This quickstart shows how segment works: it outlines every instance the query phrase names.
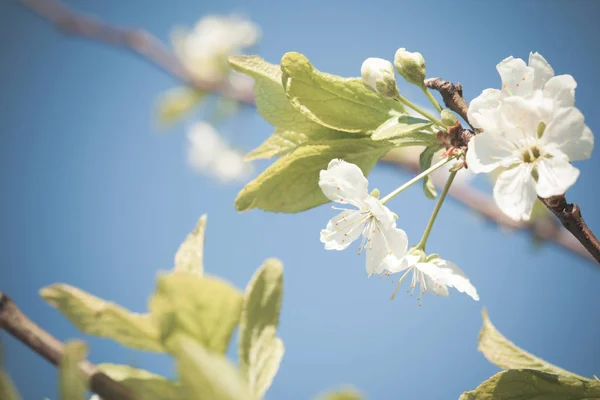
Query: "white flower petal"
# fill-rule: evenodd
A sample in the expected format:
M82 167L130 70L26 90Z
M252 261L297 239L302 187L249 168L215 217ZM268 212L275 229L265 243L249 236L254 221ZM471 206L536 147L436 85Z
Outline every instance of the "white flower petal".
M365 204L374 217L379 221L384 229L390 229L394 223L394 218L393 214L389 209L389 208L382 204L379 200L372 196L368 196L364 201Z
M579 175L579 170L571 165L566 157L558 155L549 158L541 158L537 166L538 178L536 186L537 194L541 197L546 198L552 196L564 194L568 188L572 186L576 181Z
M543 56L536 52L537 53L530 53L528 65L534 69L534 87L539 88L543 86L548 80L554 76L554 71L553 69Z
M468 149L466 157L467 164L470 170L475 173L488 173L501 166L508 167L517 160L514 154L514 146L502 136L496 133L490 132L482 132L471 139L468 144Z
M359 208L363 205L365 198L369 197L368 190L368 182L360 168L354 164L338 159L332 159L329 164L327 170L320 171L319 185L326 197L333 201L344 204L349 203Z
M535 91L541 95L527 98L512 96L505 99L500 111L502 118L502 134L515 143L521 141L525 138L533 139L537 139L537 130L540 122L546 123L550 121L552 109L551 103L544 98L539 91Z
M545 95L553 99L556 107L570 107L574 106L575 100L575 91L577 84L573 77L570 75L558 75L548 80L543 88Z
M578 109L574 107L559 109L553 116L552 120L546 128L542 139L546 144L555 146L568 157L570 161L583 160L590 157L594 144L594 140L592 132L584 123L584 116Z
M474 127L488 131L495 130L496 128L495 118L491 115L500 104L500 101L503 95L501 90L494 89L484 89L480 95L471 101L468 111L468 117L469 121Z
M504 92L510 95L525 96L531 93L533 89L534 69L530 67L528 67L522 59L516 59L511 56L505 59L497 65L497 69L502 79L502 87Z
M406 234L403 230L396 228L395 224L391 229L383 229L380 224L376 224L370 237L371 241L367 243L366 266L367 275L380 274L386 270L391 271L399 268L407 251L408 245L408 239Z
M531 164L521 164L516 167L505 171L500 174L495 184L493 192L494 198L499 208L508 216L515 220L529 220L533 206L537 197L536 192L535 182L531 174L532 168Z
M325 250L344 250L355 240L360 236L363 230L365 216L358 210L348 210L340 213L329 221L325 229L321 230L320 237L321 242L325 244Z
M465 293L478 302L479 299L476 288L471 283L462 270L455 264L449 261L441 259L436 259L431 262L439 268L438 272L442 275L436 280L441 284L453 287L462 293Z

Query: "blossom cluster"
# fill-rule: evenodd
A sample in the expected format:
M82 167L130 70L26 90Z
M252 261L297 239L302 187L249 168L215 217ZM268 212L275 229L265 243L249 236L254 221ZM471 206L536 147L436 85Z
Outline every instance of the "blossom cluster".
M497 68L502 80L502 89L487 89L470 103L468 117L471 124L480 131L469 143L466 159L469 169L476 173L500 172L494 187L494 199L501 210L514 220L529 220L537 197L545 198L562 194L575 183L579 175L579 170L571 165L571 161L584 160L591 156L594 140L590 128L584 124L584 115L574 106L576 82L571 75L554 75L553 67L538 53L530 53L528 66L522 59L508 57L498 64Z

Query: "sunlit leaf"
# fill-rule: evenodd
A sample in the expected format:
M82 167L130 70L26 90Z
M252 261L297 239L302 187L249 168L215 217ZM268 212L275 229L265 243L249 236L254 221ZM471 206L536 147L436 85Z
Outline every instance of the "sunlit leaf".
M144 400L172 400L185 398L185 393L180 383L150 372L125 365L107 364L99 364L98 367L112 379L119 382L128 388L133 392L137 399Z
M185 240L180 246L175 256L175 270L193 273L201 276L203 273L203 256L205 237L205 232L207 217L206 215L202 215L193 231L189 234Z
M247 383L236 368L222 355L210 352L194 340L183 335L174 335L174 354L177 360L177 369L180 378L190 399L197 400L254 400Z
M74 287L64 284L55 284L41 289L40 294L48 303L55 307L81 331L91 335L109 338L125 346L141 350L160 352L164 350L160 342L158 328L150 315L131 312L113 303L108 302Z
M440 149L440 146L437 144L425 148L420 155L419 159L420 169L422 171L424 171L431 167L432 162L434 154ZM426 197L430 199L435 199L437 196L437 192L433 183L430 176L426 176L423 180L423 190Z
M589 379L575 374L553 365L518 347L502 335L494 326L488 317L486 309L483 309L483 326L480 332L478 340L478 350L492 363L503 369L530 369L573 378L580 380L589 380Z
M352 387L345 388L341 388L337 390L324 393L318 396L316 400L365 400L366 398L358 391Z
M59 400L84 400L87 393L87 383L86 376L80 368L79 363L87 357L87 346L82 341L70 341L64 347L64 353L59 362Z
M246 288L240 325L240 336L238 350L241 370L247 377L252 393L260 398L271 384L280 364L284 351L283 341L276 337L276 332L283 293L283 266L277 259L268 259L256 273Z
M423 131L428 128L433 124L431 121L418 118L408 115L403 115L399 116L395 116L387 120L376 129L372 136L373 140L391 139L418 132ZM422 132L423 135L429 138L434 138L433 133Z
M174 334L186 334L211 351L223 354L226 350L233 331L239 320L240 316L243 296L240 291L225 281L212 277L200 277L194 274L174 272L170 274L159 276L157 284L157 290L151 300L150 305L151 315L159 322L163 342L169 347L169 337Z
M522 369L520 370L509 370L498 373L483 383L474 390L462 394L458 400L585 400L600 399L600 382L582 380L569 376L563 376L534 370Z
M287 95L292 105L303 114L315 122L332 129L356 133L371 133L384 122L389 119L392 112L405 111L399 103L392 100L383 98L365 88L361 78L345 78L321 72L314 68L307 58L302 54L291 52L285 54L281 61L281 68L283 72L282 81Z
M170 124L175 122L190 112L202 101L206 94L195 89L187 86L172 89L162 94L159 98L157 103L158 121L164 124Z

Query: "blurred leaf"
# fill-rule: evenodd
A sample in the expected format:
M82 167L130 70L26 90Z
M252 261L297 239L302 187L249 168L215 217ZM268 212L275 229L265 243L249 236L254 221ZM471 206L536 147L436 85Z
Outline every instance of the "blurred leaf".
M346 387L348 388L343 388L333 391L322 394L317 397L317 400L363 400L366 398L355 389L351 387Z
M254 399L245 381L238 370L222 355L213 353L204 348L194 340L184 335L176 335L173 339L179 377L188 393L190 399L199 400L250 400Z
M17 390L8 374L0 367L0 399L5 400L22 400Z
M242 295L240 291L228 283L217 278L209 277L202 278L192 274L175 272L167 275L159 276L157 284L157 290L150 302L151 313L160 326L162 340L171 351L168 339L175 333L188 335L210 350L222 354L227 350L228 344L234 329L240 318L242 302Z
M591 380L562 369L547 362L523 350L515 345L503 336L494 326L488 317L486 309L482 311L483 321L483 326L479 334L478 343L478 349L490 362L503 369L531 369L572 378L579 380Z
M436 138L431 132L420 132L430 127L433 123L428 120L422 119L407 115L403 115L401 116L395 116L387 120L376 129L372 136L373 140L392 139L419 132L424 136L426 142L431 140Z
M262 144L248 155L246 159L251 160L285 155L299 146L312 140L322 140L341 139L356 136L333 130L323 126L309 119L290 104L282 85L282 74L280 66L269 63L260 57L254 56L230 56L229 61L235 70L255 79L254 91L257 109L260 115L268 122L275 127L275 132Z
M125 365L107 364L99 364L98 367L112 379L121 383L125 386L132 390L136 397L141 400L172 400L185 398L185 393L180 383L150 372Z
M425 148L420 155L419 159L420 169L422 171L424 171L431 167L434 154L440 149L439 143ZM435 199L437 196L437 192L433 183L429 175L423 178L423 190L426 197L430 199Z
M404 112L403 106L392 100L383 98L365 88L361 78L345 78L321 72L314 68L307 58L302 54L291 52L285 54L281 60L282 80L285 91L292 105L307 117L321 125L337 130L356 133L371 133L390 117L390 111L394 110Z
M219 96L216 102L214 114L210 117L210 122L214 125L235 114L240 108L240 101L224 96Z
M269 259L264 264L255 274L246 289L242 310L238 351L241 369L247 378L252 392L256 397L262 397L271 384L273 379L276 374L284 352L284 347L282 342L276 335L283 292L283 267L280 261L275 259Z
M171 89L161 95L158 100L157 109L159 122L166 124L172 124L194 109L204 98L206 94L194 88L186 86Z
M522 369L518 370L508 370L496 374L472 391L463 393L458 400L583 400L600 399L600 383L592 381L583 381L574 377L557 375L534 370Z
M205 213L200 218L196 225L195 229L191 232L180 246L175 256L175 271L181 271L196 274L202 277L203 271L203 254L205 238L205 232L207 217Z
M366 175L383 155L393 147L389 141L374 141L369 138L358 138L356 139L344 139L325 141L319 141L301 146L288 155L276 161L245 187L238 195L235 202L236 209L241 212L257 207L266 211L293 213L309 209L328 202L318 185L320 171L326 169L329 162L336 157L359 166Z
M151 316L144 314L133 313L113 303L105 301L74 287L64 284L55 284L41 289L40 294L49 304L55 307L81 331L91 335L109 338L125 346L140 350L160 352L164 351L159 339L159 331Z
M59 363L59 396L60 400L82 400L86 398L87 391L87 380L85 375L79 367L79 363L85 359L87 354L87 346L82 341L71 341L66 344L64 348L64 353Z

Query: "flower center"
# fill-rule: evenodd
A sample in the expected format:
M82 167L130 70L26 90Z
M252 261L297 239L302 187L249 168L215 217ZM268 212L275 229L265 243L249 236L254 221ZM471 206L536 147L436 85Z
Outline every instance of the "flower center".
M538 159L540 157L541 153L538 147L534 146L527 149L527 150L522 153L522 158L525 163L532 163Z

